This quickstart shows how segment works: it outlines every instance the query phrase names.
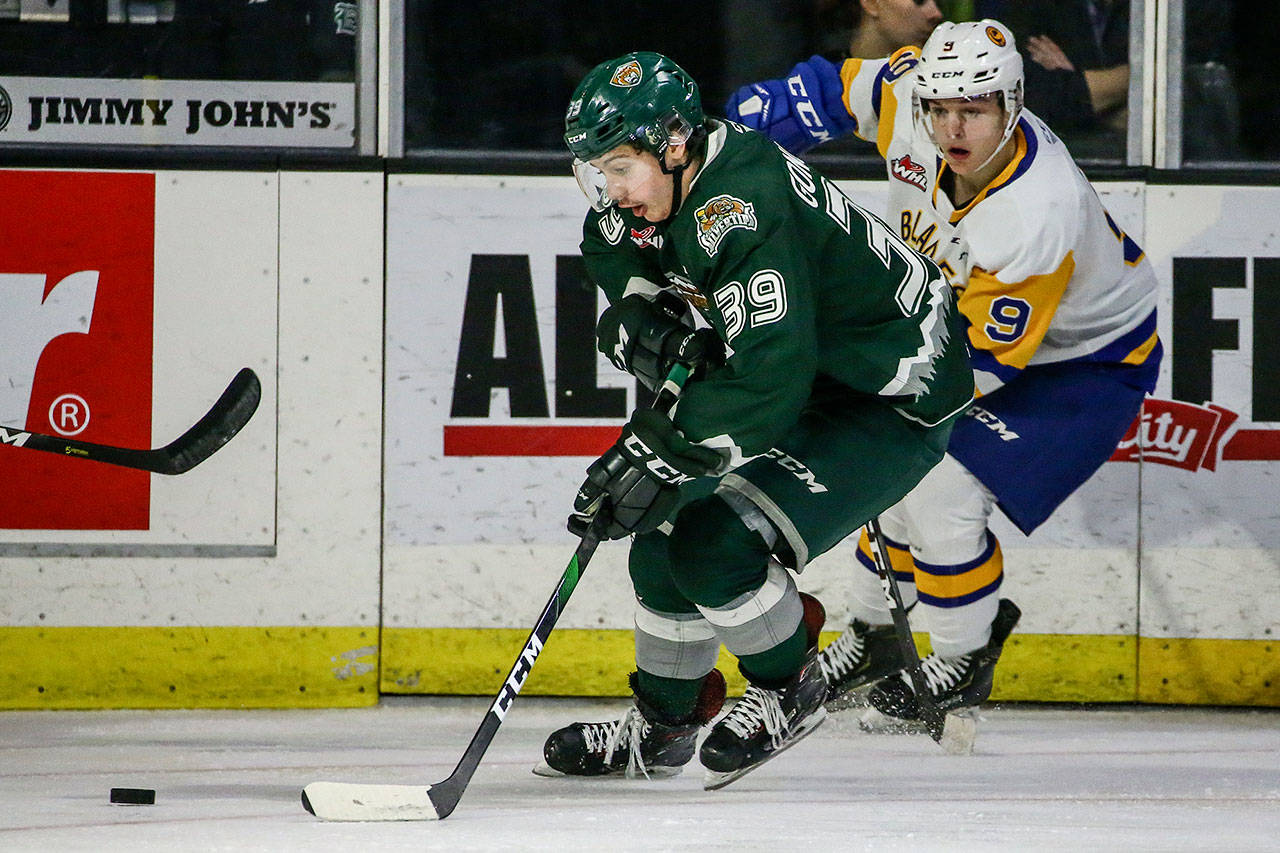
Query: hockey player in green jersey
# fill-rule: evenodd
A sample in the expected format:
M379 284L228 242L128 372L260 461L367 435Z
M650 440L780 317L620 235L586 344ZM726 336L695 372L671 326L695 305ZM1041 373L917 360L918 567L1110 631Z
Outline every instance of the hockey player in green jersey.
M825 617L817 600L799 592L791 575L907 494L941 458L954 420L972 399L973 381L954 298L937 265L911 250L876 217L851 202L829 181L755 131L704 116L697 84L662 54L639 52L601 63L584 78L567 107L565 140L575 159L575 172L594 209L586 216L582 249L588 273L610 302L597 327L598 347L614 364L654 388L677 360L697 367L672 412L638 409L613 447L589 468L570 525L579 531L593 520L609 539L632 536L629 566L637 601L634 702L619 721L572 724L550 735L542 774L671 773L692 759L698 731L715 717L725 694L715 666L721 644L736 656L749 689L708 734L699 752L710 789L727 784L805 736L821 722L827 684L816 659L816 639Z

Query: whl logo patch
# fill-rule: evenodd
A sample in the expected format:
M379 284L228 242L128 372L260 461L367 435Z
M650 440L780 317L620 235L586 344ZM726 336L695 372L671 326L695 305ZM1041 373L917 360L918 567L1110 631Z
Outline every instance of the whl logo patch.
M648 247L661 248L663 241L662 235L656 234L656 226L651 225L643 229L638 229L632 228L630 234L632 240L638 247L643 248Z
M892 160L890 166L890 172L893 177L899 180L912 185L923 191L927 191L927 178L925 168L911 159L909 155L905 155Z
M705 205L694 212L698 231L697 240L712 258L717 253L720 242L728 232L736 228L744 228L755 231L758 226L753 204L727 194L723 194L713 198Z

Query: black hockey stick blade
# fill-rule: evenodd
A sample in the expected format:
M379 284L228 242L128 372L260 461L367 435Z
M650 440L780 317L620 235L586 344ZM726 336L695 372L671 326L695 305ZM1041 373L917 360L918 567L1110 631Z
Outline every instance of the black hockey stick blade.
M32 449L134 469L167 475L183 474L198 465L227 443L245 426L256 411L261 399L261 384L253 370L246 367L240 370L210 410L193 426L169 444L157 449L138 449L124 448L0 427L0 441L5 445Z

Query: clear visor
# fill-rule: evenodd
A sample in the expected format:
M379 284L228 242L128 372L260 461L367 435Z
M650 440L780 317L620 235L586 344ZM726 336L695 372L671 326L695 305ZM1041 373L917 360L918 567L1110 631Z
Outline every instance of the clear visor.
M573 169L574 175L580 188L596 212L602 212L608 209L614 202L608 195L606 178L601 171L590 163L575 158L573 162Z
M1005 101L1004 93L1000 91L993 91L970 96L960 96L953 98L925 98L916 93L914 95L917 116L931 137L934 129L930 109L931 102L937 100L958 100L966 102L984 101L994 101L1004 112L1005 118L1009 119L1009 113Z
M662 116L655 126L639 128L636 135L653 143L653 147L664 154L668 146L687 143L693 134L693 126L678 113L672 110ZM579 186L595 211L602 212L614 204L614 200L608 195L606 178L600 169L588 162L575 158L573 162L573 172Z
M1022 102L1021 82L1019 82L1011 98L1002 90L958 98L964 101L973 101L994 99L1003 111L1005 122L1000 142L984 162L976 168L980 169L984 167L996 156L1013 133L1021 112ZM934 136L934 127L929 107L932 100L952 100L941 98L930 99L921 97L918 92L913 92L913 119L918 125L922 126L929 140L933 142L939 156L943 156L942 149L938 145Z
M687 143L693 135L693 127L685 118L672 109L662 116L659 121L659 125L668 145L675 145Z

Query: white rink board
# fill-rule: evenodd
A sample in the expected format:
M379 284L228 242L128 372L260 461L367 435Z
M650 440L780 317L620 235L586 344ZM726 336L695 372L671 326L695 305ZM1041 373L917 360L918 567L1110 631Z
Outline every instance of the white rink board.
M1272 640L1280 636L1280 455L1267 459L1221 460L1214 470L1185 470L1164 465L1144 465L1141 617L1144 636ZM1174 259L1203 258L1240 259L1245 276L1239 287L1224 279L1213 282L1210 315L1189 318L1198 327L1235 323L1222 329L1235 345L1212 348L1211 402L1239 415L1222 442L1224 454L1251 432L1280 429L1280 424L1254 414L1254 401L1263 396L1276 399L1278 366L1252 352L1255 338L1274 341L1280 329L1254 327L1254 300L1276 297L1276 282L1259 277L1257 263L1280 256L1273 225L1280 217L1280 189L1269 187L1151 186L1147 188L1148 253L1162 282L1159 334L1167 341L1173 338L1174 292L1189 288L1190 282L1174 281ZM1172 398L1174 356L1166 359L1155 397ZM1265 371L1255 379L1255 367Z
M563 540L563 513L590 459L531 457L444 457L442 430L449 417L464 302L473 253L529 257L548 398L554 398L550 367L554 362L554 266L557 255L577 255L584 201L573 179L395 175L388 181L386 461L386 543L389 550L403 545L552 543ZM489 423L512 424L506 393L497 391L490 403ZM600 356L597 375L618 387L628 387L627 379ZM601 425L623 421L573 419L572 423ZM388 587L388 603L394 608L397 592Z
M240 366L253 366L263 382L263 403L245 430L203 465L180 477L153 477L153 531L120 533L37 532L43 545L12 544L0 557L0 625L13 626L350 626L378 624L379 589L383 190L382 173L208 172L157 173L156 264L155 435L166 442L204 411ZM3 542L31 543L32 531L5 531Z
M564 530L564 518L590 457L445 457L441 432L446 424L472 421L451 418L450 409L464 303L473 254L526 255L532 280L551 417L537 423L623 423L554 418L555 256L577 254L585 203L572 178L395 175L388 183L386 454L384 536L384 620L389 627L526 627L548 596L577 543ZM1039 633L1133 634L1137 627L1137 464L1110 463L1029 539L1000 517L994 525L1006 554L1006 593L1024 606L1023 630ZM560 624L564 627L630 629L633 604L625 568L625 543L603 544ZM824 599L832 628L844 617L848 572L855 570L851 548L843 545L811 564L798 583ZM1143 216L1142 185L1128 182L1098 188L1116 219L1141 243ZM841 185L858 203L879 214L887 194L883 182L846 182ZM627 388L631 383L601 357L597 357L597 385ZM506 392L497 389L490 400L489 423L512 424Z

